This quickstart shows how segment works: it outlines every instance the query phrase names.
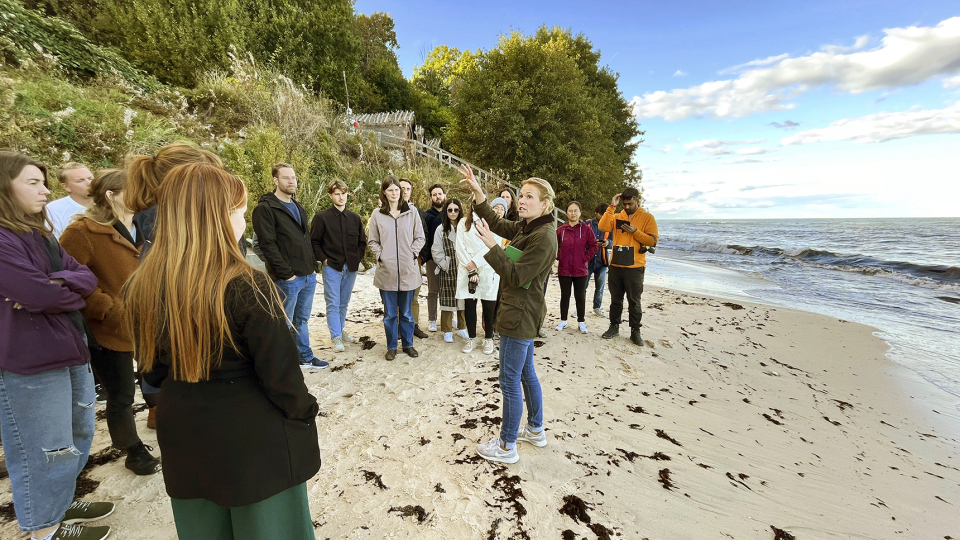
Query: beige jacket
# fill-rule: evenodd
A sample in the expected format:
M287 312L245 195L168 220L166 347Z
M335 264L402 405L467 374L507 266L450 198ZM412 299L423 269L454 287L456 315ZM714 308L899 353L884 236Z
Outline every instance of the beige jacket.
M374 286L383 291L412 291L422 284L422 280L417 257L426 240L422 221L416 208L403 202L400 208L400 215L396 218L378 208L371 214L368 224L368 246L378 260L374 278Z

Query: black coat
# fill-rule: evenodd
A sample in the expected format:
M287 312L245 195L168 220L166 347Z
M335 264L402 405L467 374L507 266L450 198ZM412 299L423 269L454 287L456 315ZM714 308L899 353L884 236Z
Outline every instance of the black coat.
M432 260L432 249L435 231L442 223L442 217L441 212L432 207L422 214L423 218L425 235L426 235L426 243L424 247L421 251L421 258L424 262Z
M275 281L287 280L292 277L309 275L317 271L317 264L314 257L309 232L306 212L300 204L294 201L300 215L299 223L273 192L263 195L253 213L252 220L268 274Z
M315 215L311 225L311 239L314 258L322 263L326 259L332 268L339 270L346 264L350 272L356 272L365 253L367 242L366 235L359 215L346 209L342 212L332 207Z
M321 461L316 422L319 406L307 389L299 365L299 354L280 305L274 299L275 287L264 274L258 272L256 289L240 277L231 281L226 288L225 309L236 350L227 346L220 366L213 371L207 381L187 383L168 377L170 361L168 339L161 338L158 361L145 377L150 384L161 387L161 404L157 410L157 436L163 460L163 475L168 496L180 499L202 498L226 507L239 507L259 502L310 479L319 471Z

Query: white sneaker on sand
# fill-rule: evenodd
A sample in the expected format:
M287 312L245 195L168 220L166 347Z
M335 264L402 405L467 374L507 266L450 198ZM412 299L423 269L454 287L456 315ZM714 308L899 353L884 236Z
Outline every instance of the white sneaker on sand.
M444 341L447 343L453 343L454 339L453 338L453 333L451 332L447 332L445 333L444 334Z
M516 448L509 450L504 449L501 445L499 437L494 437L488 443L477 444L477 452L482 458L493 461L511 464L516 463L519 459L519 455Z
M345 331L341 333L341 338L344 343L353 343L356 341L354 337L349 336Z
M457 332L460 337L466 340L466 339L470 339L468 331L466 329L462 329Z
M476 347L476 340L472 338L468 338L465 343L462 349L462 353L471 353Z
M597 316L602 318L606 318L606 314L604 312L601 308L594 308L593 313Z
M523 441L532 444L537 447L542 447L546 446L547 442L545 434L545 431L542 426L539 433L535 433L529 429L528 425L524 424L518 433L517 442Z
M558 325L556 328L557 331L561 331L564 330L567 326L567 322L566 320L562 320Z
M436 332L437 330L437 325L436 321L429 321L428 326L428 330L431 332Z
M483 349L483 353L489 355L495 353L495 345L493 339L484 339L482 345Z
M342 336L339 336L332 338L335 353L336 352L344 352L345 348L343 344Z
M579 324L579 328L580 332L585 334L589 332L588 331L585 322L580 322Z

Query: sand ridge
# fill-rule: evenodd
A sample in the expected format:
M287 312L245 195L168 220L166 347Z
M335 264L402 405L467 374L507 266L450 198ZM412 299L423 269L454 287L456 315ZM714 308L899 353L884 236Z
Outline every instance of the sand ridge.
M817 315L654 288L644 292L644 349L626 339L601 340L608 321L588 315L589 335L571 329L555 332L559 289L554 278L548 291L547 338L538 340L536 364L543 389L548 446L539 449L521 442L519 463L505 466L477 458L474 446L498 433L501 414L496 355L461 354L462 339L447 345L439 332L416 342L421 357L385 361L380 299L370 276L360 275L351 304L346 331L368 344L349 344L345 353L333 355L323 316L311 318L312 341L320 358L334 357L329 370L305 373L306 382L321 404L319 428L324 467L307 485L318 538L649 539L722 538L875 539L960 537L960 457L958 439L895 384L896 368L885 358L886 344L872 335L872 328ZM101 483L84 499L117 501L117 512L104 521L123 539L174 539L176 534L161 476L137 478L123 468L121 458L91 468L86 476ZM109 443L105 423L99 422L93 453L103 451ZM145 443L155 445L155 434L145 428L145 411L136 416ZM18 538L14 521L0 524L0 538ZM324 312L321 286L313 310ZM426 298L421 298L422 316L426 323ZM5 484L0 504L10 501Z

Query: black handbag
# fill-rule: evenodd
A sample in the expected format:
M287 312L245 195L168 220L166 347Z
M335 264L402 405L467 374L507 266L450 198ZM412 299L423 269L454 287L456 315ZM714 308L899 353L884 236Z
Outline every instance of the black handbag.
M632 246L627 246L617 245L613 247L611 263L613 265L629 267L635 265L635 248Z

